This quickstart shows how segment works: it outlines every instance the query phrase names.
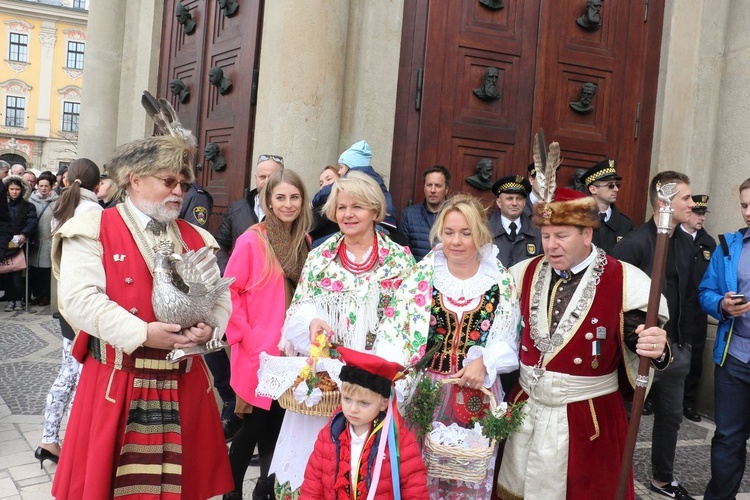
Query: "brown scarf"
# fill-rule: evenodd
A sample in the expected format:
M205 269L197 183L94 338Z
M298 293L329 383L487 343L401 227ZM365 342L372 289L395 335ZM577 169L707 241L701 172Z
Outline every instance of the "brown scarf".
M306 239L305 244L302 249L299 256L294 255L290 235L281 222L273 217L266 217L263 224L265 224L267 237L286 278L296 286L299 280L302 268L308 255L310 244Z

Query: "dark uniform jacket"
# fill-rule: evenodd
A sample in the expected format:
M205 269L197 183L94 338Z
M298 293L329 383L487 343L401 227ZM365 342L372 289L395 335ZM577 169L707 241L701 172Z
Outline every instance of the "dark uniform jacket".
M213 206L213 200L211 195L198 184L194 182L191 189L186 193L184 197L182 209L179 215L179 218L205 229L208 229L209 219Z
M697 289L708 267L712 255L716 247L716 242L704 229L700 229L697 234L694 240L694 259L693 282L695 288ZM707 316L700 306L699 301L694 304L693 314L696 335L701 335L705 341L707 329Z
M437 214L428 210L426 200L420 204L413 205L403 209L399 229L404 236L407 244L417 262L421 260L430 250L432 246L429 241L429 233L436 219Z
M593 239L594 245L604 250L607 254L611 253L616 243L620 240L633 229L632 221L625 215L620 212L614 204L611 206L612 212L610 218L598 228L594 228Z
M671 235L668 250L665 281L662 292L667 300L670 318L664 328L670 340L681 344L691 344L694 327L691 323L694 315L689 311L696 306L697 288L694 283L693 270L695 266L693 243L692 237L677 227ZM615 258L634 265L650 276L652 275L656 238L656 225L653 219L649 221L626 235L614 248L611 255Z
M259 221L255 213L255 197L258 192L257 188L246 192L244 197L231 203L228 207L226 213L223 217L219 228L214 236L220 248L217 254L217 261L223 276L223 274L237 238L247 230L251 226L258 223Z
M502 224L500 210L495 210L488 220L488 225L498 251L497 257L504 266L508 268L524 260L543 253L540 230L534 226L529 217L523 212L520 218L521 227L516 237L515 241L511 241L509 236Z

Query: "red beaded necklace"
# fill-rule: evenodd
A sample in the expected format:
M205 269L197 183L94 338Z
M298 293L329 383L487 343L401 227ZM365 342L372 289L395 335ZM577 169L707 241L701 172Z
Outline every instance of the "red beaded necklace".
M465 307L471 303L473 299L469 298L470 299L466 299L462 296L457 299L453 299L445 294L444 298L451 304L456 307L461 308Z
M366 259L361 263L357 263L350 260L347 254L345 241L343 238L337 252L341 263L343 267L354 274L360 274L372 269L376 262L378 257L378 249L377 234L374 234L372 250Z

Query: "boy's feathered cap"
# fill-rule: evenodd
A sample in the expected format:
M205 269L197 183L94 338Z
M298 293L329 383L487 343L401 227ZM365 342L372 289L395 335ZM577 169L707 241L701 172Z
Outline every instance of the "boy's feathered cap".
M378 356L338 346L336 350L345 364L342 368L340 374L340 381L346 382L366 388L375 392L386 398L390 397L393 383L400 375L404 369L403 365L388 361Z
M186 181L192 183L195 179L193 167L193 159L197 150L197 141L190 131L183 127L170 103L164 98L155 99L148 91L144 91L141 102L149 116L153 119L156 135L130 142L117 148L112 156L107 162L107 173L118 187L124 190L128 188L131 174L148 176L160 172L168 171L175 175L182 175Z
M534 205L533 210L532 222L538 226L553 225L570 225L595 228L599 226L599 218L596 204L593 198L575 190L556 187L556 172L562 161L560 154L560 145L556 142L550 143L548 152L544 140L543 130L534 137L533 153L535 168L535 177L542 199Z

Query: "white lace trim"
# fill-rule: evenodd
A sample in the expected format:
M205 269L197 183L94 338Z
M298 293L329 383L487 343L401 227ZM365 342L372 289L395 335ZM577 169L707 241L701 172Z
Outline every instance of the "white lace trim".
M448 269L447 262L441 243L435 246L434 280L434 286L444 295L453 299L466 298L475 298L480 296L498 282L500 275L496 258L498 251L496 246L488 243L479 248L479 258L480 264L476 274L471 278L464 280L454 277Z

